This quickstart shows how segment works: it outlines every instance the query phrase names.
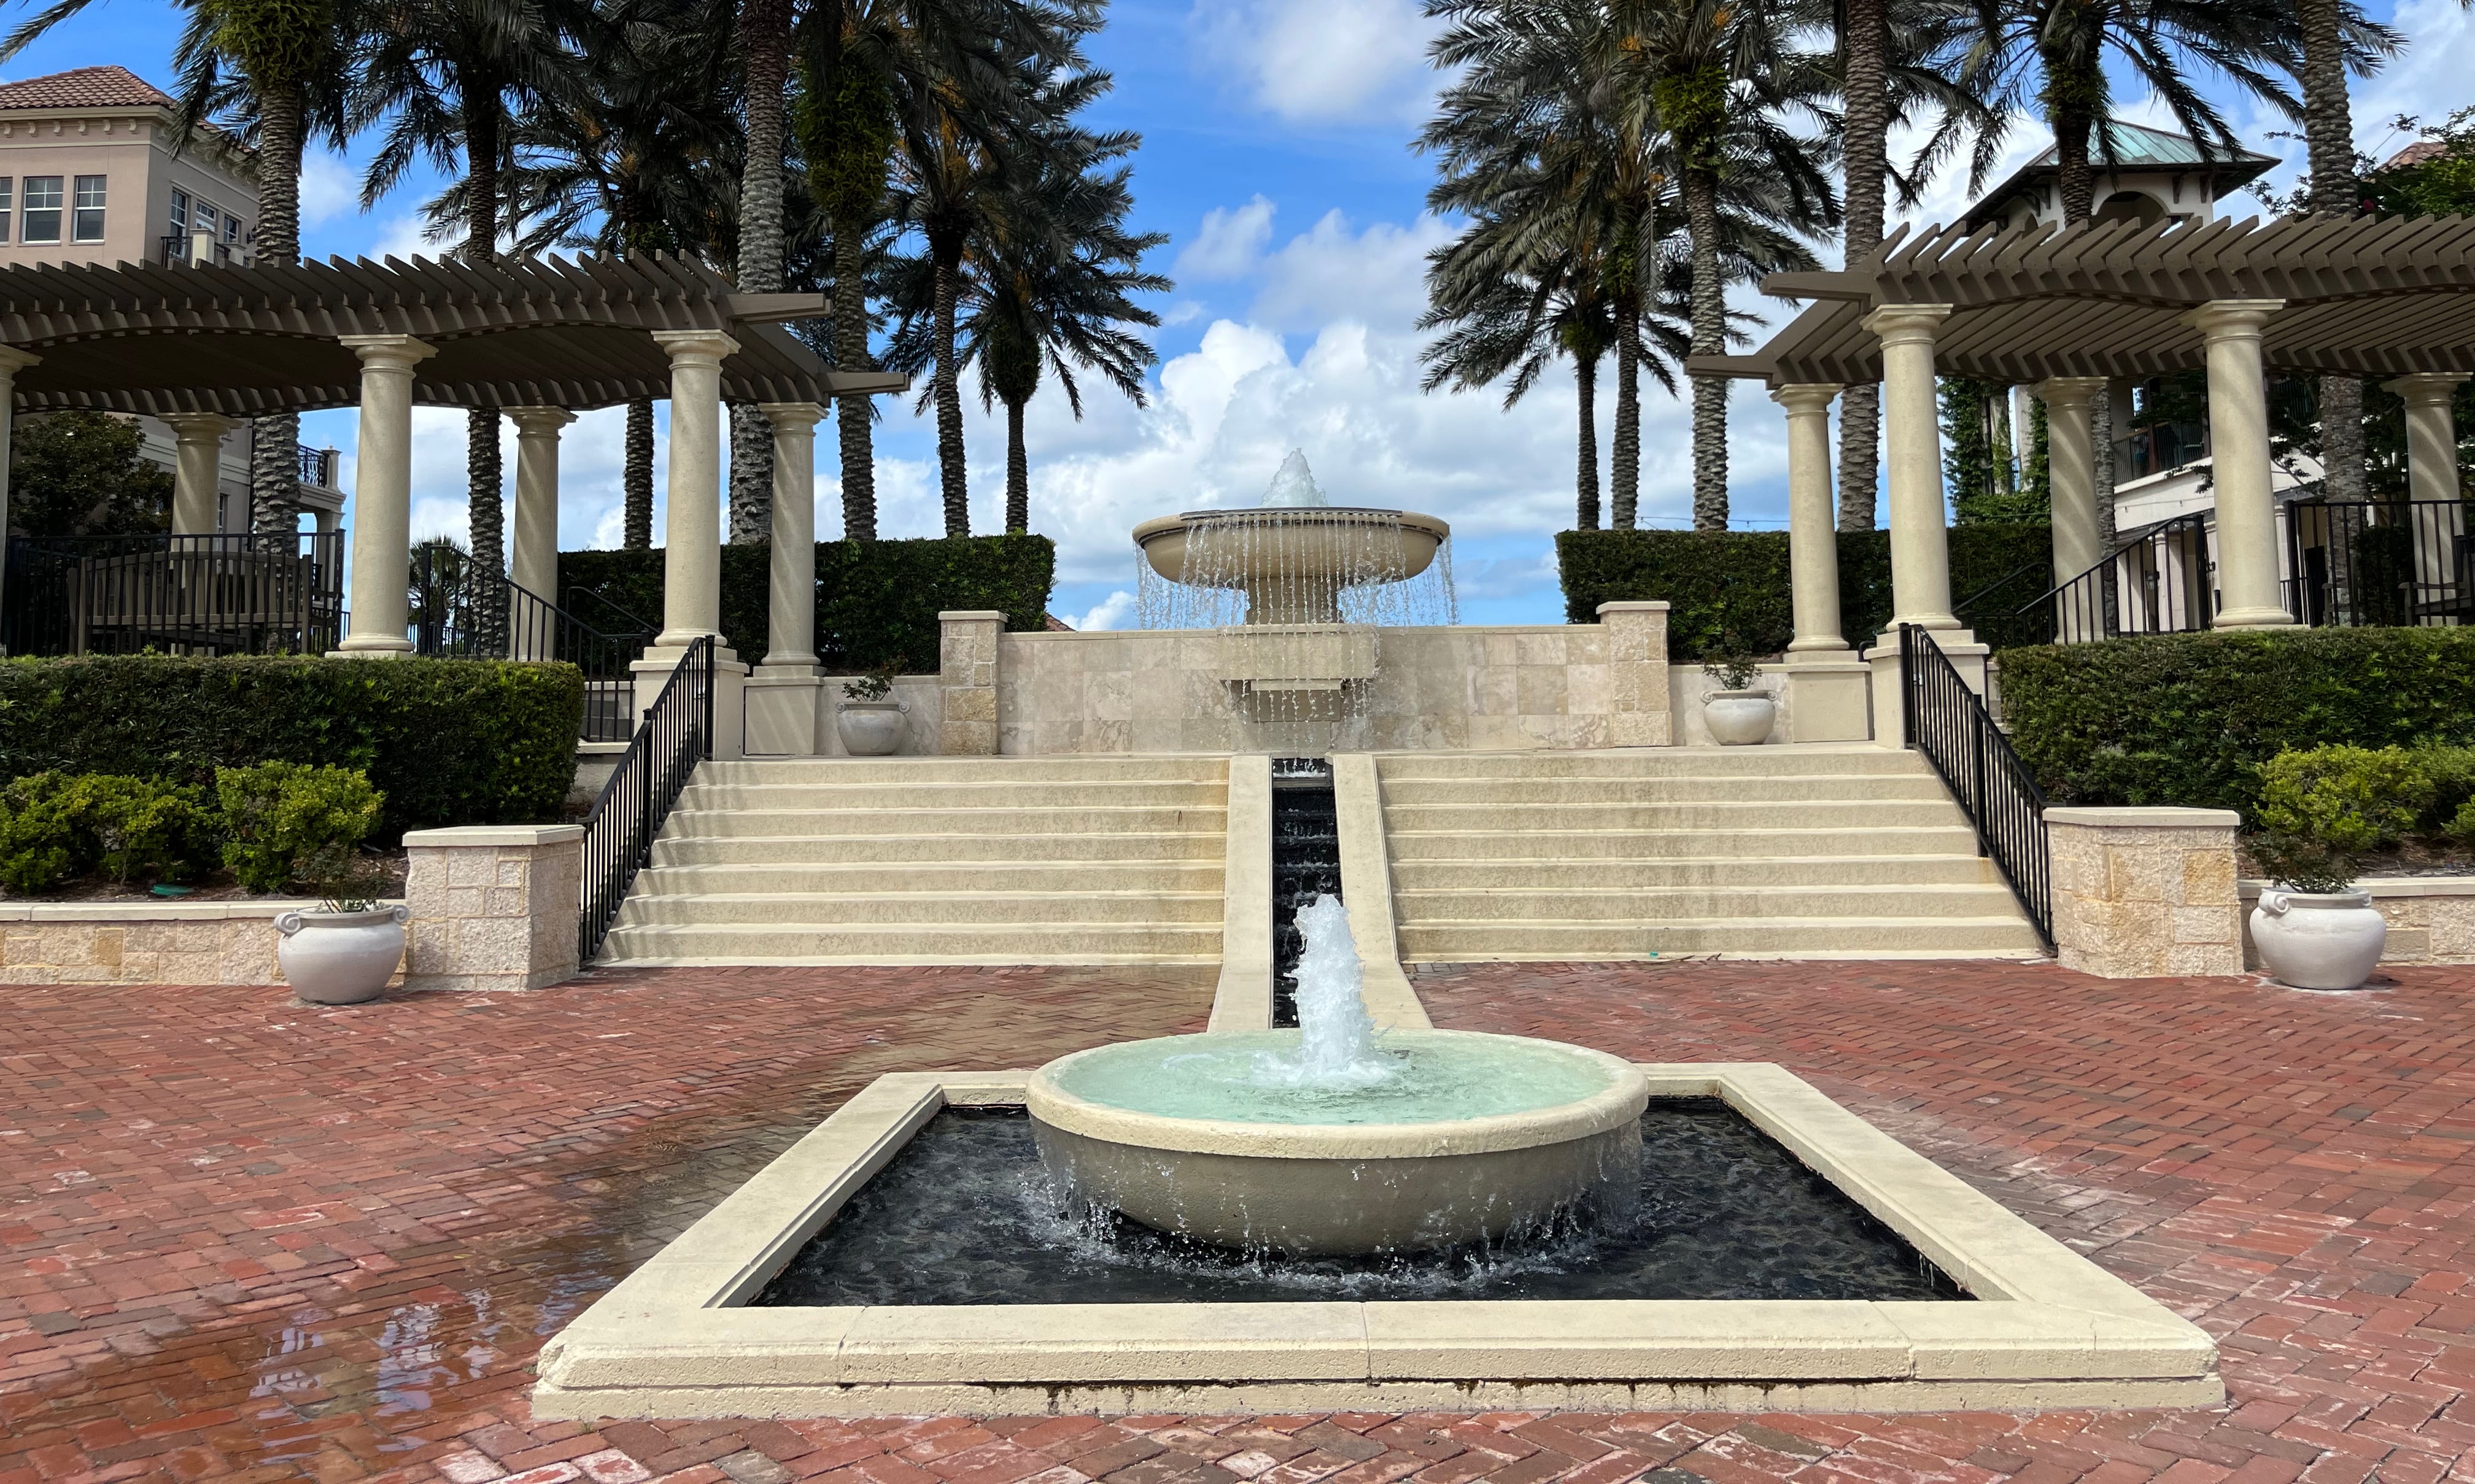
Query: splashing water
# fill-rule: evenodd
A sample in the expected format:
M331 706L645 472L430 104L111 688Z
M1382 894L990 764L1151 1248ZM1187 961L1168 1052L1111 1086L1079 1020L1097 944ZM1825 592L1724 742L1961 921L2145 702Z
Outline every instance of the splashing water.
M1314 479L1302 450L1293 449L1277 471L1261 504L1264 507L1326 507L1331 503Z
M1296 914L1304 944L1294 975L1301 1034L1296 1052L1259 1055L1253 1080L1259 1084L1331 1089L1360 1089L1386 1083L1400 1071L1400 1059L1376 1050L1374 1027L1362 998L1362 974L1344 905L1328 892Z

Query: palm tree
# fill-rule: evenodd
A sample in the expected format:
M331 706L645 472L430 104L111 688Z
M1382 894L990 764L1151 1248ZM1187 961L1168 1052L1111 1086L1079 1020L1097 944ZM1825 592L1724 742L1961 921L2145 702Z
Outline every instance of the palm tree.
M828 36L821 25L818 41L833 58L802 65L795 112L799 145L812 197L823 212L831 245L832 361L839 369L865 370L871 366L866 270L870 241L884 222L891 158L897 141L892 94L870 48L846 46L838 29ZM837 400L845 539L876 539L870 399L856 394Z
M416 158L427 158L444 171L463 173L459 199L464 208L462 255L469 262L494 262L507 216L502 179L510 158L514 118L519 112L552 106L571 95L574 57L558 44L559 29L538 0L385 0L374 12L351 120L356 125L385 123L380 145L365 173L361 203L367 210L399 182ZM468 412L469 539L473 561L484 572L504 572L504 552L499 411L476 407ZM569 25L583 25L582 17L563 15Z

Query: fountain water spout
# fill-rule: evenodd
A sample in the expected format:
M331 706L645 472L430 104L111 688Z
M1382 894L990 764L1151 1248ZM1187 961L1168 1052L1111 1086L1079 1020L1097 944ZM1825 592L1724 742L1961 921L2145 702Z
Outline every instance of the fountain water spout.
M1327 892L1296 914L1304 944L1292 980L1295 984L1301 1037L1295 1053L1266 1054L1260 1059L1257 1080L1263 1084L1342 1090L1370 1088L1390 1080L1397 1071L1397 1060L1377 1051L1374 1026L1363 1000L1362 971L1344 904Z

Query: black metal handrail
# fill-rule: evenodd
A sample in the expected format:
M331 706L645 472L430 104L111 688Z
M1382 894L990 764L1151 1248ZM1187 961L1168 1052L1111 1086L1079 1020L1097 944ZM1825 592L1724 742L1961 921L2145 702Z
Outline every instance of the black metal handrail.
M2216 606L2215 565L2211 552L2214 511L2193 511L2149 526L2119 544L2087 570L2033 598L2014 615L2020 622L2043 622L2055 643L2083 643L2109 638L2200 631L2212 625Z
M7 544L6 612L0 612L0 639L10 654L42 656L162 652L191 654L269 653L323 654L337 647L343 635L343 532L324 533L12 537Z
M586 705L579 737L586 742L618 742L627 740L635 724L633 664L654 635L649 628L613 633L586 621L501 574L474 566L466 554L452 547L429 546L415 549L410 574L408 635L420 656L556 661L573 664L584 672Z
M579 961L591 962L613 926L635 874L649 863L651 845L698 765L710 756L713 732L715 650L711 636L695 640L635 730L628 746L584 822Z
M329 461L337 450L296 445L299 482L324 488L336 488Z
M2301 623L2317 626L2433 626L2475 622L2475 545L2467 504L2459 500L2351 502L2313 499L2291 501L2283 508L2287 556L2286 606Z
M2053 949L2050 861L2043 792L1982 702L1926 630L1902 623L1900 637L1904 728L1908 745L1922 752L1945 783L1972 825L1981 853L1993 860L2049 952Z

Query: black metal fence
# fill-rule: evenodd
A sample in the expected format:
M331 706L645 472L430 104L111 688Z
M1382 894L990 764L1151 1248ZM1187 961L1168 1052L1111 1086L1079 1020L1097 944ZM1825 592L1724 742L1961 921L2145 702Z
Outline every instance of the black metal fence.
M704 636L694 642L635 730L628 746L585 821L582 847L582 898L579 931L579 961L592 961L615 921L635 874L649 863L651 844L698 763L710 756L714 703L714 640Z
M2136 533L2106 557L2070 581L2049 589L2019 609L2013 619L2029 643L2081 643L2111 638L2196 631L2209 627L2216 606L2215 565L2212 553L2213 512L2201 511L2179 516Z
M2462 501L2382 501L2363 503L2309 499L2285 505L2286 604L2301 623L2321 626L2432 626L2475 622L2475 544L2470 544L2468 507Z
M0 608L0 640L13 655L127 654L149 650L192 654L328 652L343 638L343 532L263 536L247 534L12 537L8 544L4 608Z
M1900 628L1904 727L1908 744L1924 754L1974 828L1980 851L1996 864L2047 949L2053 948L2050 861L2043 792L1983 704L1926 630L1904 624Z
M641 625L615 633L588 622L501 574L476 565L459 548L430 544L414 549L409 574L407 633L420 656L563 661L584 671L586 703L580 739L589 742L625 742L636 724L632 665L652 638L651 629ZM606 609L624 621L632 618L620 609Z

